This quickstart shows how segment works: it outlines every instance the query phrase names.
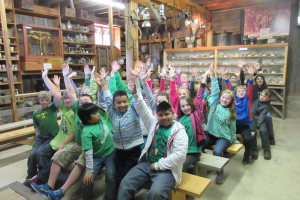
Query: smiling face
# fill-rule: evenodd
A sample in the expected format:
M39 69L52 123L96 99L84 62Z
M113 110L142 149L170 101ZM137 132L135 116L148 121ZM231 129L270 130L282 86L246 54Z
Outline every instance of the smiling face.
M181 74L181 81L183 82L187 82L188 80L188 76L185 74Z
M157 96L159 92L159 89L153 89L153 96L155 99L156 100L157 100Z
M179 98L186 96L188 96L188 90L186 89L180 89L179 88L178 93Z
M165 126L170 126L172 124L174 116L174 113L172 111L166 110L168 111L161 111L157 112L157 118L160 125Z
M220 100L220 104L225 107L226 107L231 103L232 99L232 95L229 93L225 92L221 95Z
M71 107L71 102L69 98L68 97L64 97L64 100L63 98L64 103L67 107Z
M190 114L192 110L191 107L185 99L181 99L183 100L180 100L180 107L182 111L185 115L189 115Z
M244 88L237 88L236 92L236 96L240 99L245 97L246 95L246 89Z
M237 82L237 77L235 76L231 76L230 78L230 82L235 83Z
M152 82L153 87L159 87L159 80L157 79L153 79Z
M46 108L47 108L51 101L49 98L39 98L38 101L41 106L41 108L42 110Z
M127 111L129 103L128 97L124 95L122 96L116 96L114 101L113 104L113 105L119 112L123 113Z
M257 77L256 80L256 84L257 84L259 88L263 85L264 81L262 77Z

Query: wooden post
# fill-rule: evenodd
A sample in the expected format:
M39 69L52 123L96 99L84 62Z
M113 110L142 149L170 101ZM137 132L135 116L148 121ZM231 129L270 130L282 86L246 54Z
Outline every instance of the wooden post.
M112 6L109 6L108 10L109 18L109 24L110 40L110 64L113 61L114 57L114 40L113 25L113 11Z
M138 38L138 27L133 27L132 20L131 22L130 17L132 14L135 15L131 12L133 11L137 12L137 10L138 4L131 1L126 3L125 4L125 14L126 18L125 23L125 31L126 51L126 78L127 82L129 80L131 75L130 70L130 68L134 67L135 65L138 61L139 56L138 53L139 53L138 48L139 50L138 43L139 43ZM133 54L134 56L134 51L135 51L137 59L135 62L134 59ZM135 39L136 45L136 49L134 49L134 44L133 46L134 41Z
M5 5L4 0L0 0L0 16L2 29L4 45L6 59L7 73L9 84L9 88L11 96L11 102L13 113L13 118L14 122L18 121L18 117L17 110L15 94L15 90L13 77L12 64L10 49L10 44L8 43L9 39L8 34L7 21L6 16Z

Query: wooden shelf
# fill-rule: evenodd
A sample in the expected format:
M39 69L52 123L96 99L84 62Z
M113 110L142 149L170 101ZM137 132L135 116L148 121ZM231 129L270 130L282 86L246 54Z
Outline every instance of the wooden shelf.
M0 83L0 85L9 85L9 83ZM14 82L14 84L21 84L21 82Z
M69 64L69 66L84 66L85 64L73 64ZM87 65L92 66L97 64L86 64Z
M11 70L14 72L19 72L21 70ZM7 70L0 70L0 72L7 72Z
M273 58L286 57L283 55L278 55L276 56L245 56L231 57L218 57L216 58L221 58L222 60L222 58L226 59L233 58Z
M15 43L10 43L9 45L15 46L19 45ZM4 43L0 43L0 45L4 45Z
M97 54L90 54L76 53L64 53L64 55L88 55L95 56Z
M9 37L9 39L17 39L17 37ZM0 36L1 39L3 36Z
M283 64L260 64L260 66L281 66L285 64ZM236 64L218 64L218 66L239 66Z
M78 33L89 35L94 35L94 32L85 32L72 30L62 29L63 32L67 32Z
M187 58L167 58L167 60L191 60L206 59L214 59L215 57L216 56L211 57L209 56L207 57L199 57L195 58L191 57Z
M12 103L10 102L6 102L4 103L0 103L0 105L8 105ZM20 100L16 101L16 103L24 102L22 101L24 100Z
M86 20L79 19L63 16L60 18L65 21L71 20L69 21L74 22L78 23L77 24L79 23L80 24L86 24L84 25L89 24L94 24L94 22Z
M89 43L77 42L63 41L63 43L72 44L76 44L89 45L96 45L93 43Z
M19 59L10 59L13 61L19 61ZM6 59L0 59L0 61L6 61Z

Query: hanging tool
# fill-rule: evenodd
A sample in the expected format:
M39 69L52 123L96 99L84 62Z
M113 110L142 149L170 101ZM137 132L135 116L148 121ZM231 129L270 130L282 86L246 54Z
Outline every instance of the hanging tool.
M131 36L133 40L133 58L135 62L138 58L137 57L137 53L138 49L137 48L138 44L136 43L138 43L138 39L141 39L142 37L142 33L138 25L138 20L139 22L140 18L134 10L132 10L131 13L130 18L132 22L131 32ZM137 38L134 38L132 32L133 28L137 28L139 33L141 34L138 34ZM135 16L133 14L134 12Z

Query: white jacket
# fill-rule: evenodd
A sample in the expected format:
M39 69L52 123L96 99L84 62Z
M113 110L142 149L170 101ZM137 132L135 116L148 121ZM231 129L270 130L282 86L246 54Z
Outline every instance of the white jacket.
M173 121L174 125L169 136L168 140L167 157L160 159L155 165L155 169L158 171L171 170L176 182L175 189L179 185L181 181L183 164L186 158L188 146L188 137L185 129L182 124L174 120ZM148 159L148 150L150 147L153 139L155 127L158 122L157 118L153 116L153 114L149 110L141 95L139 94L135 94L134 93L132 103L143 122L145 126L148 131L148 138L144 148L139 159L139 163L144 161Z

